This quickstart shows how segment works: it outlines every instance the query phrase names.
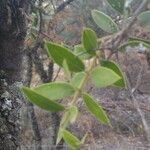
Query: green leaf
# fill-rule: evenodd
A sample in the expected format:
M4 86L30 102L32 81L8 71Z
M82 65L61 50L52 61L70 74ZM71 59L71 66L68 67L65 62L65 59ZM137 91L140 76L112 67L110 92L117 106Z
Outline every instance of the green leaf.
M139 40L133 41L135 40L131 41L130 41L121 45L118 49L120 50L118 51L125 52L127 47L129 46L130 47L134 47L142 45L144 47L148 49L150 49L150 44L147 43Z
M61 132L63 128L60 127L58 131L56 142L56 145L60 144L59 143L62 139L62 132Z
M101 106L96 102L97 101L93 99L89 94L85 93L84 95L83 93L83 99L86 106L90 113L99 121L101 122L99 123L107 124L111 123L110 122L105 112Z
M114 83L115 86L121 87L125 88L126 86L126 84L124 76L121 70L117 64L115 62L111 61L103 60L102 62L101 60L101 65L104 67L108 68L112 70L118 75L119 75L121 79Z
M119 30L117 24L107 15L102 12L101 12L97 10L92 10L92 16L95 22L100 28L109 33L114 33L118 31Z
M129 41L137 41L146 43L150 45L150 40L143 39L135 37L129 37Z
M105 67L97 66L99 67L94 68L91 74L92 82L96 87L106 87L111 85L115 83L119 80L121 79L120 76L110 69L109 69Z
M76 121L78 114L78 108L76 106L72 106L69 108L70 118L70 123L74 123Z
M92 55L88 53L87 52L83 46L84 45L76 45L74 48L74 54L80 58L80 59L84 60L88 59L92 57Z
M86 73L84 72L78 72L80 73L76 73L71 80L70 83L73 87L78 88L79 88L80 85L83 79L86 75Z
M66 109L65 113L64 113L60 123L60 128L59 128L56 142L56 145L60 142L62 138L62 134L61 130L64 129L69 125L70 121L70 113L69 109Z
M107 1L112 8L122 14L124 13L124 10L125 0L107 0Z
M66 111L63 116L60 123L60 128L59 129L57 138L56 143L57 145L61 140L62 138L61 129L65 129L69 124L70 122L71 124L74 123L78 115L78 108L75 106L71 106L67 109L66 110Z
M81 145L82 144L79 139L72 134L68 131L64 129L62 129L62 132L61 130L63 138L66 143L70 146L70 148L74 150L79 148Z
M46 98L53 100L57 100L62 99L69 96L73 95L75 91L73 87L69 84L64 82L55 82L51 83L43 84L33 89L34 91L43 96Z
M70 71L75 72L79 72L84 70L85 68L83 62L75 55L69 50L66 48L56 44L48 42L46 42L46 43L48 54L54 62L58 64L59 66L63 67L63 63L65 59L66 61L66 62L68 65Z
M66 110L66 111L63 116L60 124L62 126L60 127L66 128L67 127L69 123L74 123L77 117L78 113L78 108L75 106L71 106L67 109Z
M29 101L34 104L43 109L53 112L61 111L65 110L64 106L60 104L45 97L39 94L33 90L30 89L26 87L23 87L22 90L24 94L25 95L26 95Z
M140 14L139 15L137 18L139 23L140 23L141 26L146 27L150 27L150 9L149 11L145 11Z
M95 54L95 50L96 50L98 45L97 42L97 37L95 32L89 28L85 28L83 31L82 36L82 43L86 51L90 54Z

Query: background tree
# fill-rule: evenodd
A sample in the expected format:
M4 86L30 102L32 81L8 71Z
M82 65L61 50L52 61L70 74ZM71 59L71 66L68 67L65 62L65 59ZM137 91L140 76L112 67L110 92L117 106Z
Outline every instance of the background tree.
M0 81L1 85L0 90L1 97L0 104L0 118L1 122L0 127L0 149L12 149L16 150L19 145L19 137L18 139L19 131L18 121L19 117L18 114L18 110L20 106L20 102L22 99L21 95L19 93L18 89L19 83L22 83L22 76L23 66L22 61L24 56L23 45L24 47L24 42L27 30L27 21L25 15L29 13L29 7L30 5L28 0L1 0L0 3L0 61L1 59L0 68L0 77L1 77Z
M0 46L0 57L1 61L0 68L0 84L1 82L0 91L1 96L0 107L1 107L0 114L1 127L0 130L0 136L1 140L0 149L8 148L9 149L15 149L19 146L20 140L19 134L20 130L19 120L20 116L19 111L20 113L20 108L24 102L23 98L20 94L19 88L22 83L26 85L30 86L32 77L32 70L33 66L32 63L34 63L36 70L40 77L42 82L46 82L50 81L52 77L53 65L51 62L48 66L48 71L45 70L43 64L42 60L40 59L41 55L42 43L43 37L42 35L44 23L43 16L44 12L41 9L43 4L42 0L37 1L37 0L33 1L23 0L2 0L0 3L0 41L1 39ZM33 105L28 103L24 106L28 108L29 118L31 118L36 148L37 149L41 149L42 141L37 121L34 110ZM37 37L32 46L27 44L29 30L29 26L32 22L30 16L33 11L36 11L37 15L38 23ZM62 11L66 6L70 4L73 0L70 0L63 2L57 4L58 7L56 8L55 13ZM59 119L56 114L52 114L52 120L54 120L54 124L53 127L57 129L57 120L59 123ZM54 128L54 135L51 136L55 138L56 132Z

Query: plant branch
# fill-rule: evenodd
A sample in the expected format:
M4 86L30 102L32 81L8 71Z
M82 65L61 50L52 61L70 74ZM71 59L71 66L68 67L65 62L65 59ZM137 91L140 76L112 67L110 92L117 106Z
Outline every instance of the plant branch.
M78 90L76 91L71 102L71 105L74 105L76 101L77 101L79 96L87 81L89 77L91 71L95 65L97 57L94 57L91 64L86 72L86 74L81 83L79 86Z
M61 67L59 67L57 72L56 73L55 78L54 76L53 82L55 82L58 77L61 70Z
M118 47L122 41L126 39L128 36L127 34L136 21L139 14L142 10L149 2L149 0L143 0L143 2L141 4L135 11L132 18L131 19L130 23L118 33L116 34L114 38L110 37L109 44L110 42L112 46L110 47L112 48L108 48L112 51L111 52L107 59L110 59L111 56L118 51ZM109 43L106 43L104 47L108 47L107 44Z
M126 37L127 37L127 34L131 27L133 26L137 19L137 17L142 10L149 2L149 0L143 0L143 2L141 4L136 10L133 15L132 19L128 25L126 25L128 26L124 28L121 32L118 38L117 36L115 40L118 39L118 40L115 44L114 46L117 47L119 46L121 41Z

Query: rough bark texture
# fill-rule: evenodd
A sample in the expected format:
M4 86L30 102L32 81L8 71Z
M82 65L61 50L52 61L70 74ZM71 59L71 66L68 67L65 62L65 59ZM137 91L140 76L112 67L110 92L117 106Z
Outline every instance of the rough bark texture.
M0 150L3 149L10 150L8 149L14 150L12 149L16 150L19 145L19 137L18 139L19 131L20 129L18 124L19 114L20 103L22 98L19 89L20 84L22 81L22 67L23 53L23 49L24 39L26 35L26 24L25 13L27 13L29 5L27 0L1 0L0 3L0 61L1 59L0 68L0 95L1 93L0 102Z

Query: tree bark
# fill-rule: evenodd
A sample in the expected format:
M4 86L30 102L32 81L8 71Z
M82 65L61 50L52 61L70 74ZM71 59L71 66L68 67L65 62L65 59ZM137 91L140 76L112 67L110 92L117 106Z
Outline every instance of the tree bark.
M22 99L22 97L20 93L19 87L22 82L22 71L23 50L24 41L26 34L27 29L26 26L26 22L25 15L28 11L29 6L29 2L26 0L1 0L0 3L0 61L1 59L0 68L0 95L1 93L0 100L0 149L15 150L19 147L19 130L20 130L18 122L19 118L19 110Z

